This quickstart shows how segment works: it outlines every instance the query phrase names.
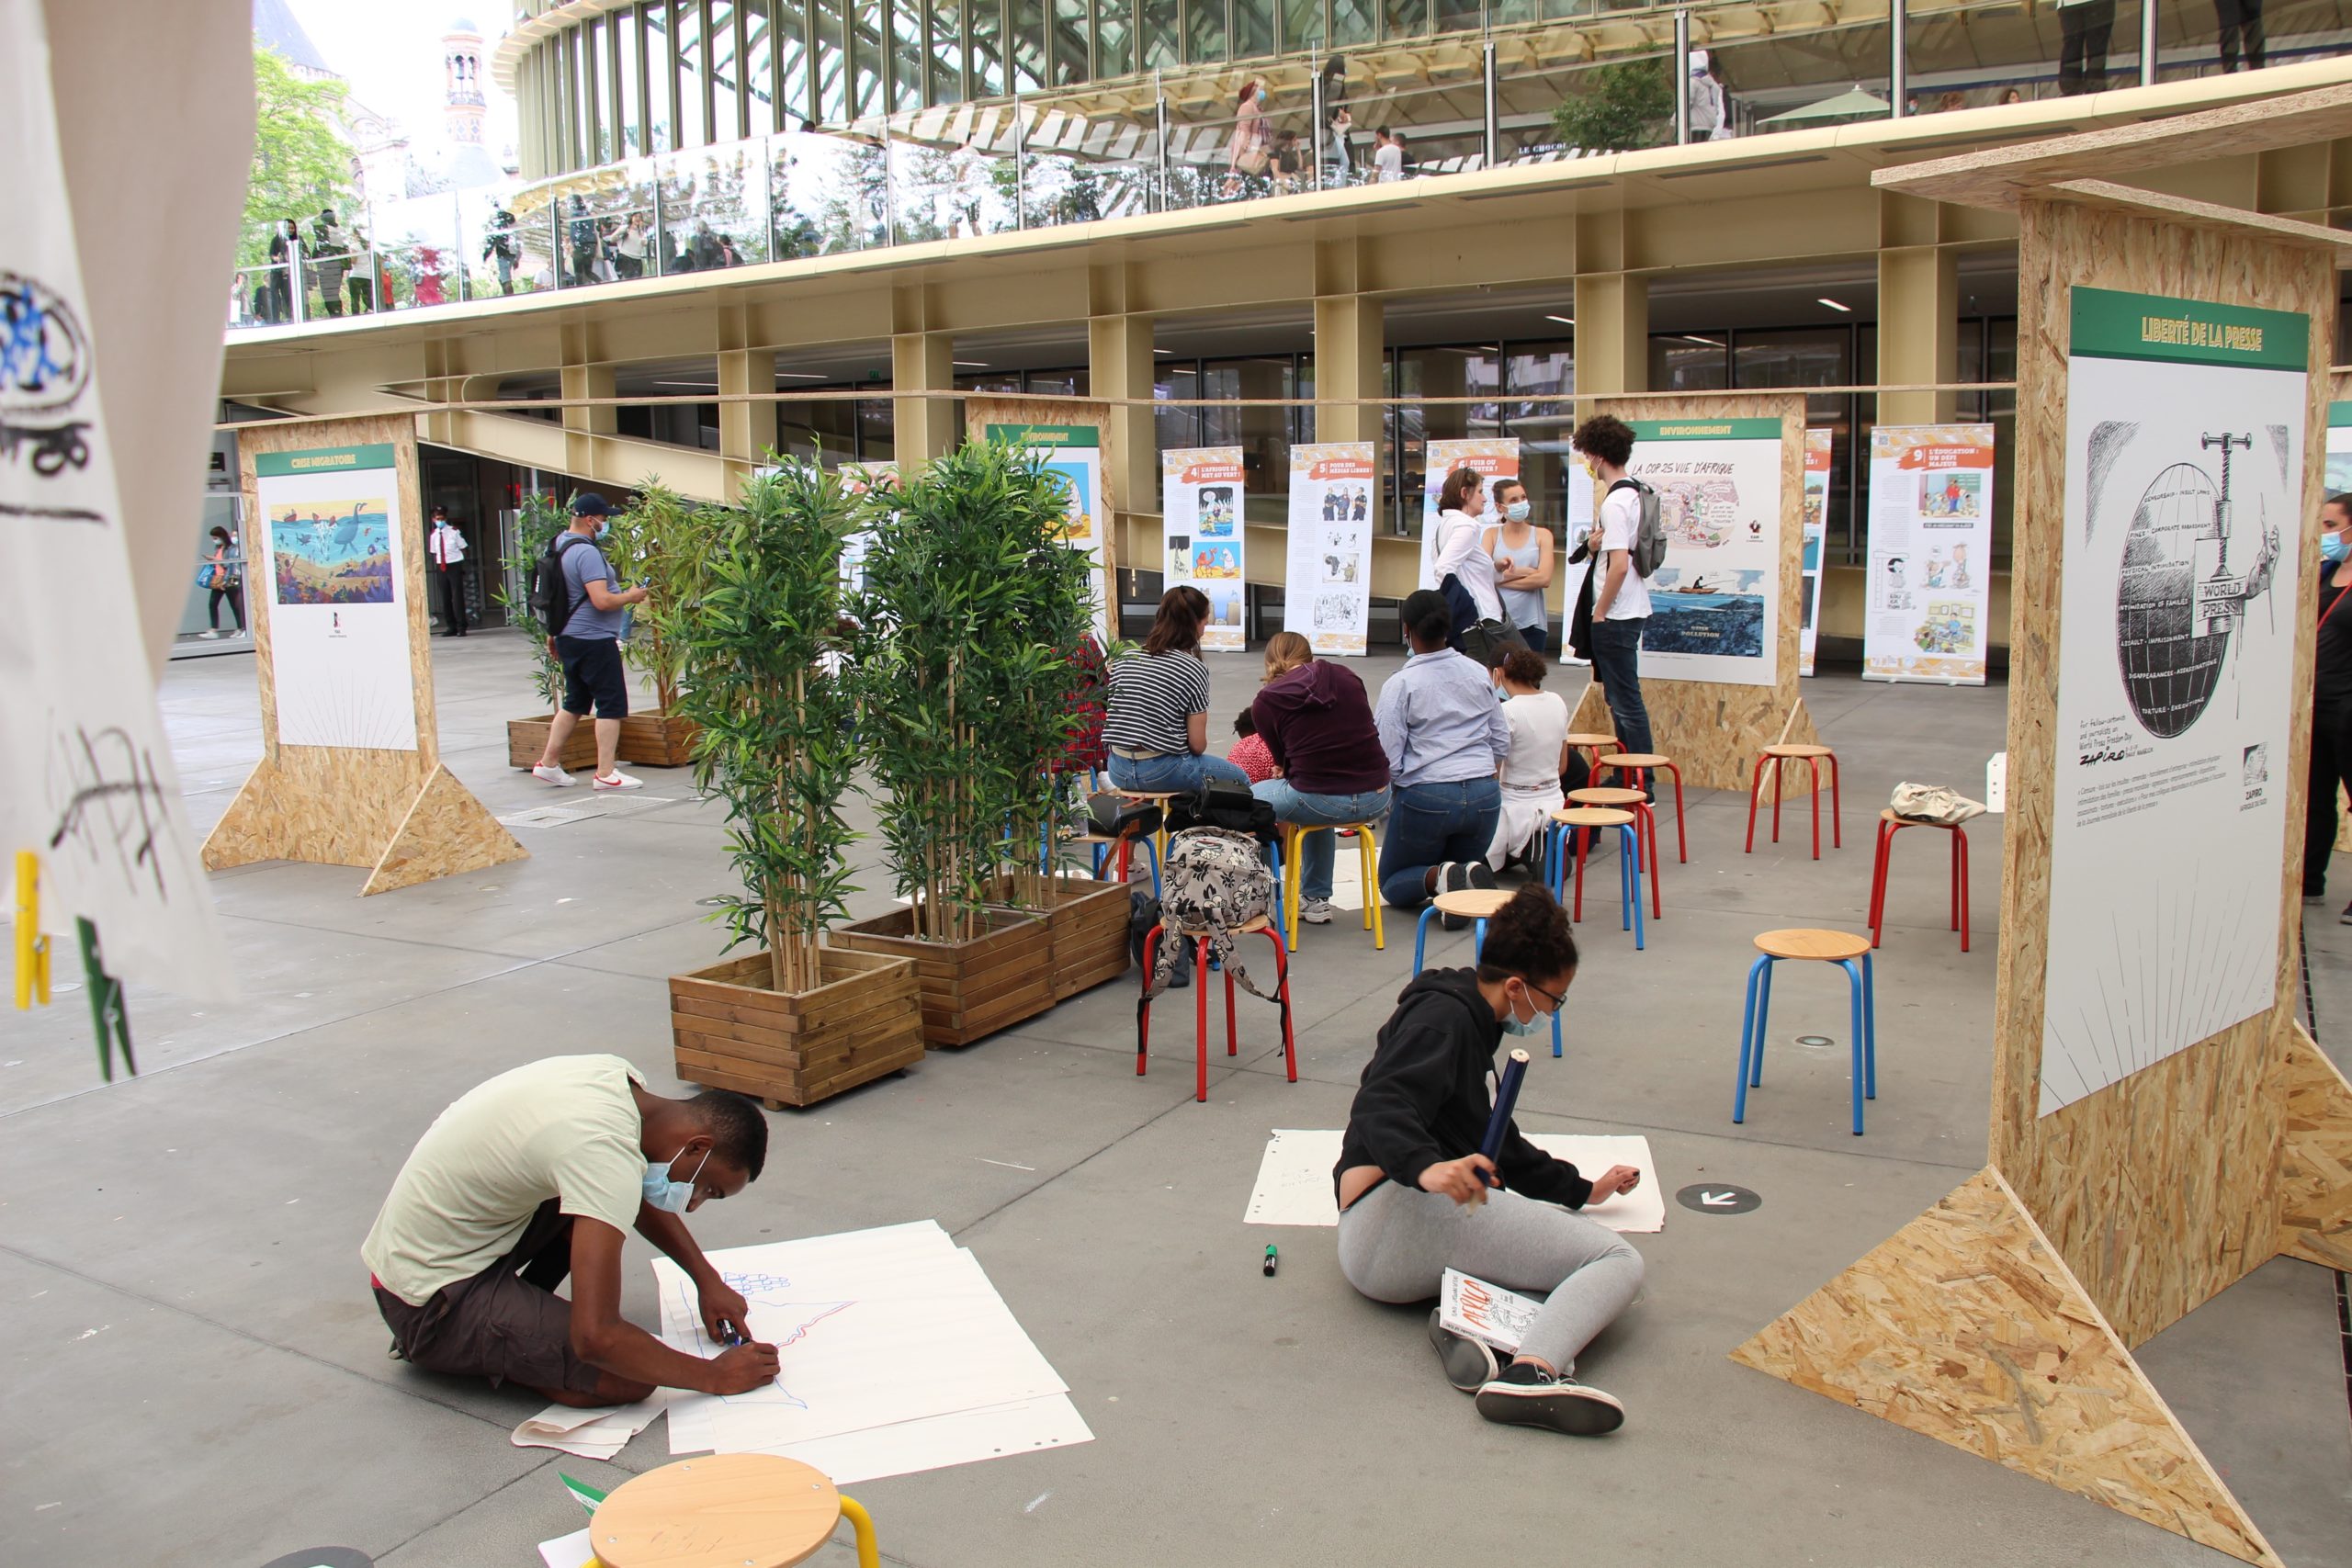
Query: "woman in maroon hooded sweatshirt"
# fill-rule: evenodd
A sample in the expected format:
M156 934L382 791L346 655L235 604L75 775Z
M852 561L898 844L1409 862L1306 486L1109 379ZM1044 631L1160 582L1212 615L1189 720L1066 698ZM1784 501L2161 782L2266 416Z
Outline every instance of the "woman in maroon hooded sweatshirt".
M1329 826L1377 820L1388 811L1390 774L1386 759L1361 680L1343 665L1316 660L1306 637L1285 630L1270 639L1265 654L1267 681L1252 705L1251 716L1279 771L1276 777L1252 785L1253 795L1272 805L1280 821L1325 827L1302 839L1300 919L1312 923L1330 922L1335 844Z

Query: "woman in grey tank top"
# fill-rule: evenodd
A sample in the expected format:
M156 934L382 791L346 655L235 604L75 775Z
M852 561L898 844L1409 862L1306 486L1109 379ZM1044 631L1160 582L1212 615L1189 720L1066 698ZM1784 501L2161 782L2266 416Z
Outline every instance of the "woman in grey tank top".
M1542 654L1549 649L1549 628L1546 593L1553 579L1555 548L1550 533L1529 523L1531 508L1525 485L1515 479L1498 479L1494 485L1496 507L1505 522L1487 531L1483 544L1495 562L1496 580L1502 606L1532 650Z

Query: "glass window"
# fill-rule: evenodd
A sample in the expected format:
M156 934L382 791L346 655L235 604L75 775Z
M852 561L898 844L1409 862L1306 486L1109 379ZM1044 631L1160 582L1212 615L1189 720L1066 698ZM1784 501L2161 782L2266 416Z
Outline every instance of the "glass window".
M1228 59L1225 0L1187 0L1184 9L1185 57L1188 63L1217 62Z
M1091 373L1084 367L1061 370L1035 370L1027 372L1023 378L1024 390L1031 393L1080 397L1087 396Z
M956 0L940 0L928 7L929 32L926 45L927 78L924 101L929 104L950 104L962 100L963 40L961 35L962 5Z
M844 38L842 6L847 0L810 0L810 23L816 85L814 118L819 126L838 125L848 117L842 51Z
M1323 45L1325 31L1322 0L1281 0L1282 34L1277 46L1283 51L1297 51Z
M733 0L707 0L707 47L712 113L709 136L712 141L736 140L744 134L741 117L744 81L736 39L737 9Z
M748 134L763 135L775 128L773 41L771 10L776 0L741 0L739 9L745 22L745 47L742 73L749 119Z
M1475 30L1480 27L1485 7L1478 0L1434 0L1434 28L1439 31Z
M796 130L810 110L804 4L799 0L775 0L771 19L771 81L775 107L773 130Z
M1053 0L1054 25L1051 39L1051 78L1056 85L1074 85L1088 80L1091 74L1090 54L1089 0Z
M1429 31L1428 7L1429 0L1385 0L1385 38L1400 38L1422 35Z
M969 47L967 83L967 96L975 99L1005 96L1007 77L1002 38L1003 14L1001 0L969 0L971 6L968 21Z
M848 8L853 20L849 41L851 52L849 59L850 116L854 119L882 111L887 62L884 47L887 24L885 0L854 0Z
M1852 333L1845 327L1761 332L1743 330L1736 335L1734 359L1734 385L1744 388L1852 385L1853 381ZM1846 415L1848 397L1835 394L1807 399L1807 418L1816 423Z
M895 404L888 399L861 399L856 405L858 460L864 462L888 461L895 457Z
M1405 510L1401 531L1418 534L1419 500L1429 477L1425 446L1429 441L1498 434L1499 406L1494 403L1469 405L1455 403L1406 404L1397 410L1394 444L1397 503ZM1397 397L1421 399L1475 397L1501 391L1501 355L1496 345L1398 348L1394 355Z
M815 461L828 468L856 459L856 403L849 400L812 400L777 404L778 451L786 457ZM808 390L806 383L797 381L779 384L779 389Z
M1265 56L1276 52L1274 24L1274 0L1232 0L1233 55L1237 58Z
M892 14L890 106L894 112L921 107L924 101L924 68L926 52L924 38L924 8L919 0L893 0Z
M1329 47L1338 48L1365 44L1373 41L1375 35L1377 12L1374 0L1329 0L1330 32L1328 41Z
M1211 405L1201 410L1202 446L1238 446L1242 450L1245 479L1245 516L1250 521L1274 523L1285 519L1289 487L1290 421L1286 408L1257 406L1225 409ZM1289 355L1202 362L1200 397L1238 400L1295 397L1295 364Z
M1011 0L1010 13L1012 34L1012 57L1015 75L1013 86L1016 91L1035 91L1045 83L1045 0Z
M1509 344L1504 363L1506 379L1505 434L1521 439L1521 470L1538 520L1556 528L1565 524L1568 486L1572 476L1580 478L1567 443L1576 419L1572 405L1563 402L1524 400L1535 395L1571 395L1575 389L1573 340L1565 339Z
M1180 40L1182 35L1180 0L1138 0L1141 32L1140 70L1149 70L1171 67L1181 63Z
M639 156L644 152L643 107L640 100L637 54L639 34L635 12L625 10L612 16L615 79L619 107L616 126L618 156L625 158Z
M1104 77L1132 73L1137 69L1134 56L1134 29L1135 0L1096 0L1095 8L1093 75Z
M1155 438L1159 450L1187 449L1200 446L1198 407L1167 407L1155 410ZM1155 400L1187 400L1201 397L1199 370L1193 364L1162 361L1157 368L1154 389Z
M1721 331L1703 333L1654 335L1650 342L1650 387L1654 390L1673 392L1725 389L1730 386L1729 334Z
M593 164L601 164L614 161L607 96L610 82L608 64L609 45L604 18L596 18L579 29L581 34L584 122L588 129L587 141Z
M709 140L704 107L707 61L703 42L700 5L697 0L676 0L672 16L679 62L679 84L676 108L677 145L682 148L700 147Z

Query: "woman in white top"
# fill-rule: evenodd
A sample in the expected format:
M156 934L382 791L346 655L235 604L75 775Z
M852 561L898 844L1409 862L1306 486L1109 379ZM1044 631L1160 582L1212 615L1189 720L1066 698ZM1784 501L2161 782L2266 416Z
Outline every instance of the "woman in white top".
M1448 473L1439 494L1439 541L1431 570L1441 589L1448 575L1455 577L1475 604L1480 620L1499 619L1503 613L1496 580L1494 560L1484 546L1485 506L1483 476L1464 466ZM1456 626L1457 635L1465 628Z
M1266 174L1271 157L1272 132L1268 125L1261 83L1253 79L1243 84L1238 97L1237 115L1228 147L1228 171L1223 195L1229 198L1241 193L1245 179Z
M1510 736L1510 750L1499 768L1500 805L1494 838L1486 859L1494 871L1502 871L1510 861L1528 859L1536 836L1548 828L1550 813L1565 806L1561 777L1566 760L1570 709L1559 694L1540 689L1547 671L1544 660L1532 652L1514 647L1495 672Z

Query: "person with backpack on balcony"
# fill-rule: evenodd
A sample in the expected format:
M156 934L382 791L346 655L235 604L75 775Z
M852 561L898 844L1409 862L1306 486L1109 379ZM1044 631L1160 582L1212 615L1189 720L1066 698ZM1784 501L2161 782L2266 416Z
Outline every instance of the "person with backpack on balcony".
M1631 428L1613 415L1600 414L1582 422L1571 435L1572 449L1584 458L1587 468L1608 487L1599 509L1601 539L1600 579L1592 599L1590 655L1595 676L1602 684L1621 748L1634 753L1653 750L1650 725L1641 690L1638 666L1643 633L1651 606L1645 573L1635 568L1635 546L1657 517L1656 493L1625 473L1635 438Z

